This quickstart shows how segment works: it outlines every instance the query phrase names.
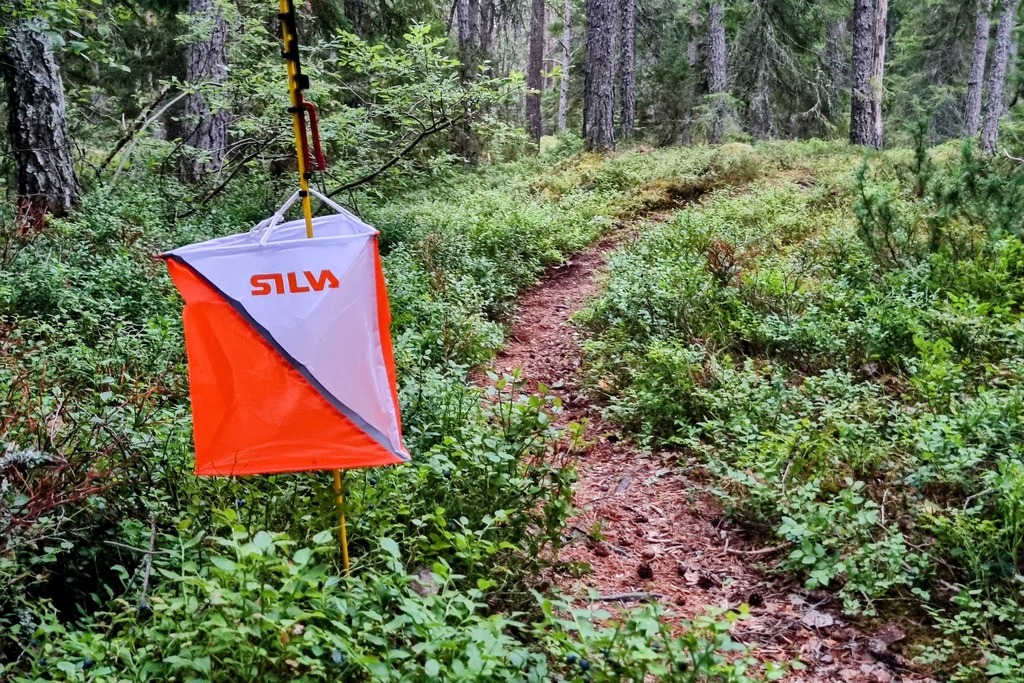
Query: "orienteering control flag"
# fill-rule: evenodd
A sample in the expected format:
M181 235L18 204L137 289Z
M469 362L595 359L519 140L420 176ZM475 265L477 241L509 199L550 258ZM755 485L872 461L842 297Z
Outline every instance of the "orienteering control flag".
M403 445L390 333L390 318L375 229L332 203L342 214L315 218L313 239L306 239L303 220L276 225L287 206L249 232L186 246L164 254L173 281L185 300L184 323L193 416L197 475L237 475L371 467L406 462L410 457Z

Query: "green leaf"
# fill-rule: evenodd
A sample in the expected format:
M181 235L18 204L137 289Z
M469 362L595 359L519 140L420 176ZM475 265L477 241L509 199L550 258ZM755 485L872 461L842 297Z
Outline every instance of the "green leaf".
M234 571L236 568L236 563L228 558L223 556L213 556L210 561L214 566L223 571L228 572Z
M385 537L380 540L380 546L387 554L396 559L399 559L401 555L399 546L393 539Z
M274 546L274 540L272 535L266 531L260 531L253 537L252 542L256 547L262 551L265 551Z
M301 566L306 565L312 557L312 550L308 548L302 548L295 552L293 559L294 563Z

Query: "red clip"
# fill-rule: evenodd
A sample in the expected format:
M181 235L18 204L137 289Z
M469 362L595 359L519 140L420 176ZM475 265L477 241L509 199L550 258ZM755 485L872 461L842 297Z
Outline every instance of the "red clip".
M309 116L309 126L313 140L313 155L311 159L309 156L308 144L305 138L305 126L303 126L303 142L306 147L307 163L311 166L313 170L322 171L326 170L326 160L322 150L321 138L319 130L317 109L313 103L308 102L304 102L300 105Z

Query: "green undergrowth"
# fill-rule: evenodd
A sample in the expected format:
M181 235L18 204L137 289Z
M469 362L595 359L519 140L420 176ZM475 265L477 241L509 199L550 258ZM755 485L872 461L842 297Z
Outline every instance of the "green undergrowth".
M337 522L329 476L313 474L226 479L194 478L180 301L155 255L164 249L248 228L272 209L279 189L292 181L253 173L194 216L175 217L189 191L139 165L114 189L92 189L73 218L52 221L40 235L5 235L0 272L0 409L5 443L0 462L0 678L18 681L196 681L371 680L618 681L623 680L744 681L753 673L748 656L729 637L730 612L699 620L682 636L670 634L654 607L621 617L576 611L551 592L546 576L570 511L573 473L552 423L561 406L550 396L525 394L517 377L498 377L486 392L468 382L470 370L487 361L503 343L504 325L515 297L549 267L647 207L689 200L672 188L702 186L701 194L732 184L746 184L784 162L759 157L750 148L636 151L603 158L574 154L579 141L564 139L546 157L448 175L386 203L359 197L356 206L381 230L406 439L414 460L407 466L350 473L346 479L353 572L342 576L336 542Z
M676 214L612 258L606 291L579 319L592 338L586 352L588 372L611 417L646 444L688 454L691 468L705 472L731 514L781 547L779 568L798 574L808 587L835 590L849 612L879 616L921 615L929 630L910 651L924 664L958 680L1015 680L1024 662L1024 383L1024 174L1006 160L980 160L970 147L926 150L922 146L861 159L847 154L801 155L814 176L760 180L741 195L725 189ZM785 156L786 144L764 153Z

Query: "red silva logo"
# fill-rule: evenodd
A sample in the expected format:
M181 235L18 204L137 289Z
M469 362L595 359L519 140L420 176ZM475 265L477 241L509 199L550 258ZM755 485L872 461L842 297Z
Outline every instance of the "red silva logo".
M325 289L335 289L339 287L339 280L331 271L324 269L316 276L310 271L304 271L300 274L295 272L281 273L257 274L251 276L250 283L252 287L251 294L255 296L261 296L273 294L292 294L303 293L312 291L319 292Z

